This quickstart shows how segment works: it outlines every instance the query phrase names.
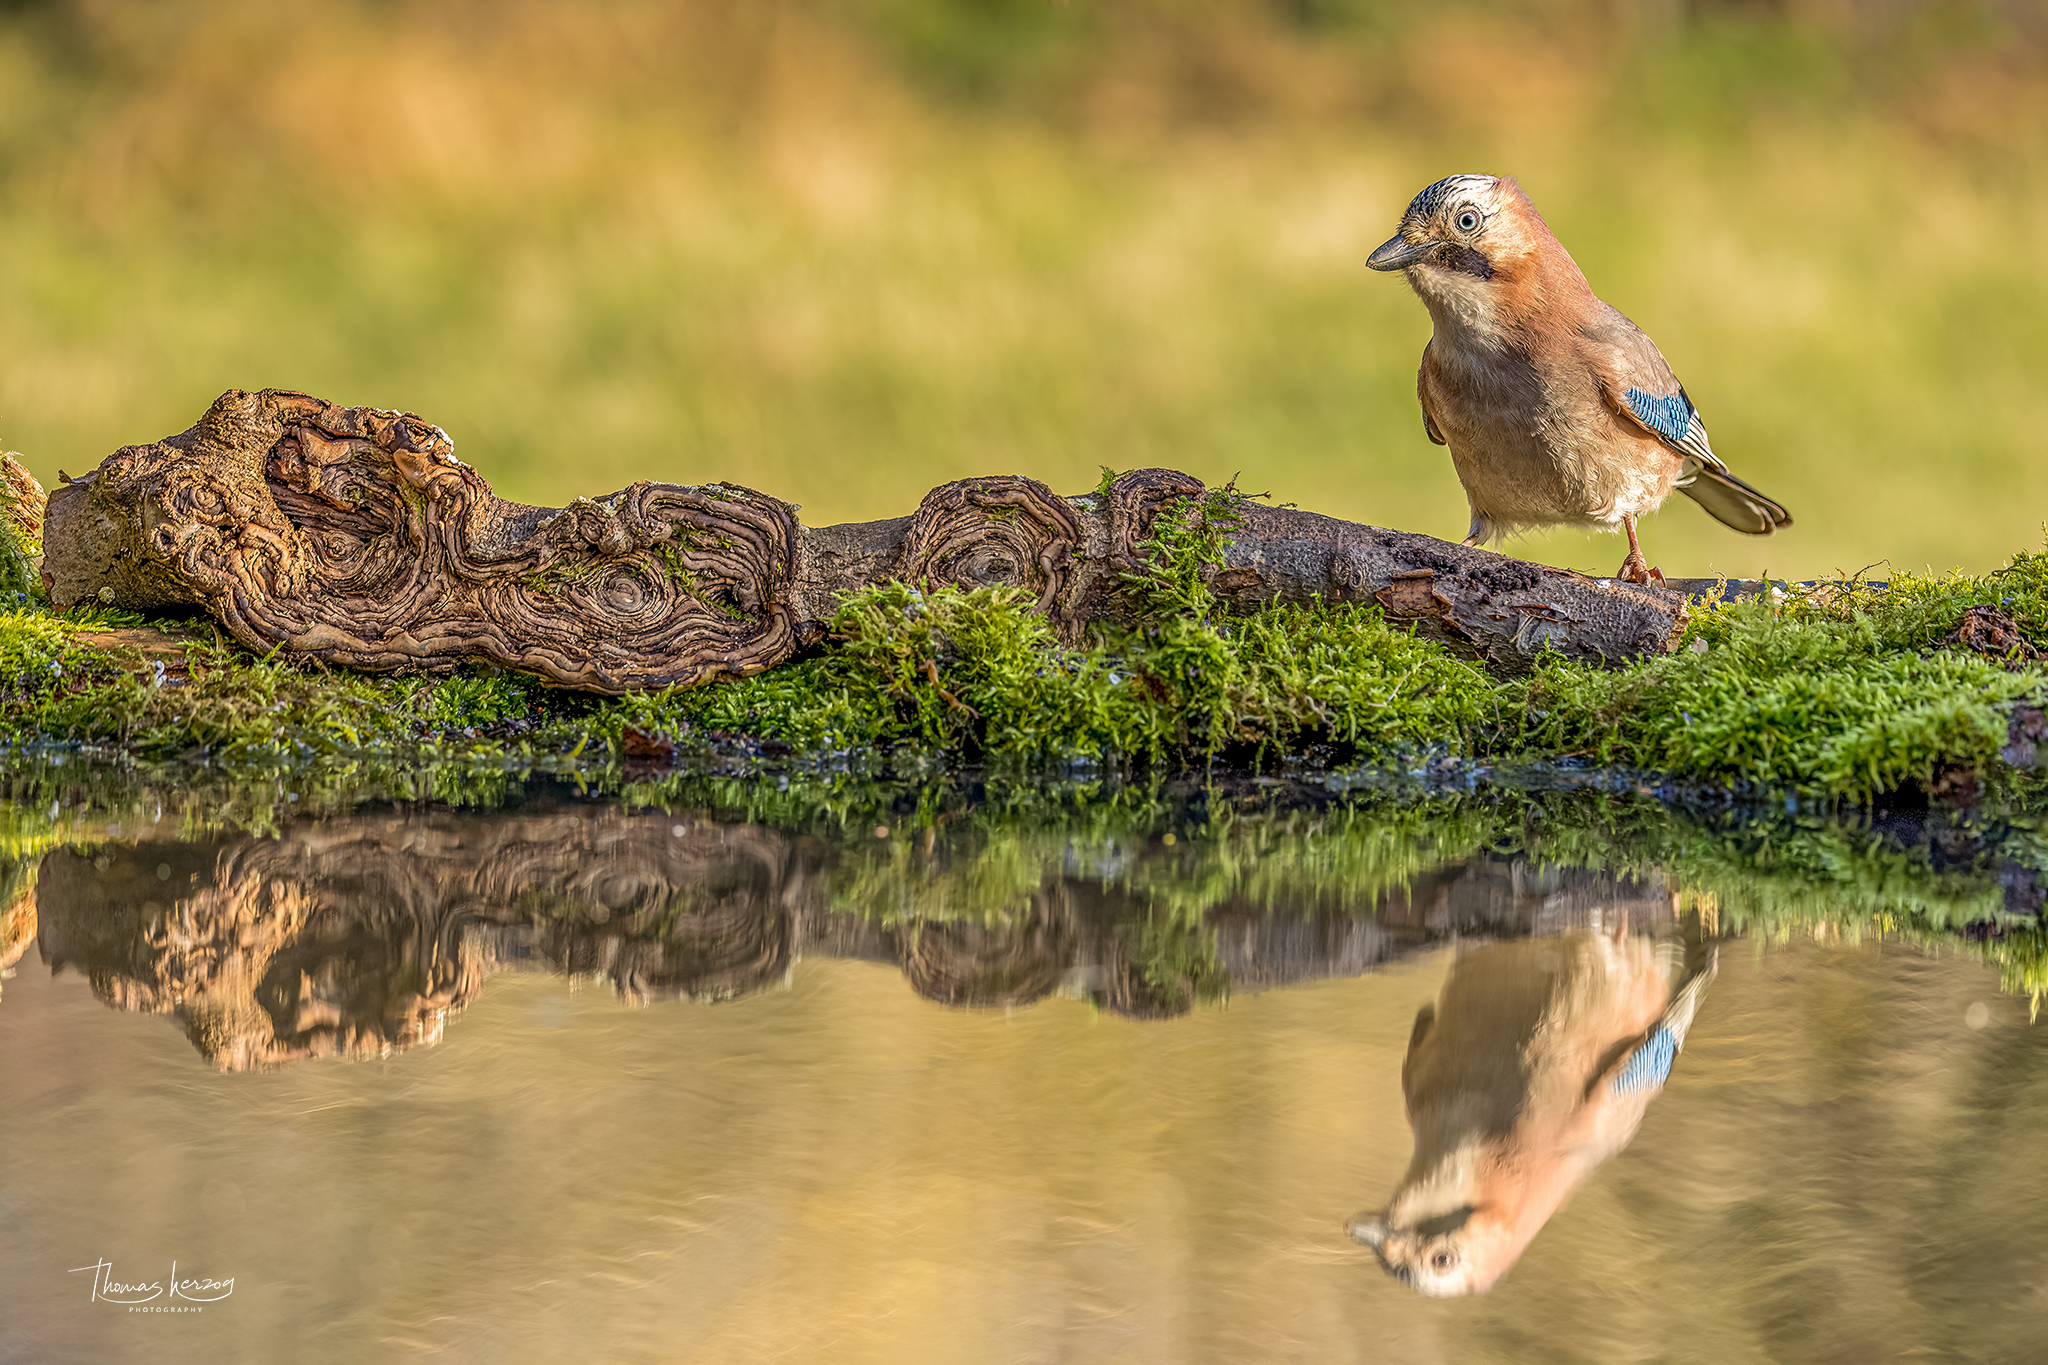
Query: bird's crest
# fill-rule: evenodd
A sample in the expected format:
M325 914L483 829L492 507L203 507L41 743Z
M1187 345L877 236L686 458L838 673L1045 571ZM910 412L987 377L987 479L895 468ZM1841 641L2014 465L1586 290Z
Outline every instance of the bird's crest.
M1458 198L1483 198L1490 201L1504 182L1498 177L1481 174L1461 174L1444 178L1420 191L1410 203L1405 215L1408 221L1425 222L1447 203Z

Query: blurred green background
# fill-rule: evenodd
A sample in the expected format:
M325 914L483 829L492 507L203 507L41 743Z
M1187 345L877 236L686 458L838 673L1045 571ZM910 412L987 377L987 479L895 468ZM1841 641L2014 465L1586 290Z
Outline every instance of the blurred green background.
M1798 524L1773 540L1735 536L1679 497L1645 531L1650 558L1675 575L1991 565L2039 542L2048 507L2048 232L2048 7L2039 0L1598 0L1549 6L1493 0L608 0L0 0L0 439L45 479L187 427L223 388L275 385L425 414L510 498L550 504L645 478L739 481L802 503L809 523L902 515L941 480L1018 471L1078 493L1106 466L1172 465L1336 515L1458 537L1467 515L1446 454L1423 439L1412 383L1429 322L1403 282L1363 269L1415 189L1450 172L1516 173L1601 293L1657 338L1735 470L1790 506ZM1510 544L1525 556L1610 573L1624 544L1566 530Z

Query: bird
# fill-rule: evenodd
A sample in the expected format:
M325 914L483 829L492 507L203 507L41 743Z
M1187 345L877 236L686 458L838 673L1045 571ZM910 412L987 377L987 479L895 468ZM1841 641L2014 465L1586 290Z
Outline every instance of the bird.
M1448 446L1472 513L1465 545L1477 545L1530 528L1567 524L1626 531L1630 551L1616 577L1638 584L1664 580L1642 554L1636 523L1678 487L1723 524L1746 534L1768 535L1792 523L1785 508L1732 474L1712 449L1701 416L1656 345L1622 313L1594 295L1581 270L1514 178L1462 173L1437 181L1414 196L1393 236L1371 253L1365 264L1376 271L1401 270L1432 316L1433 334L1424 350L1417 384L1427 439Z
M1625 917L1619 929L1488 944L1460 952L1435 1005L1425 1005L1416 1017L1401 1080L1415 1145L1410 1167L1383 1210L1354 1220L1347 1231L1373 1251L1386 1271L1427 1296L1484 1293L1509 1269L1584 1177L1631 1141L1651 1100L1661 1092L1715 970L1711 946L1674 993L1674 945L1627 934Z

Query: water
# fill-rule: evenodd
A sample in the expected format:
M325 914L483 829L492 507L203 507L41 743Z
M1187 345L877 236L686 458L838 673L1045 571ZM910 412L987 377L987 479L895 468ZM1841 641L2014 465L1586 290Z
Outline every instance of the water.
M0 1360L1204 1361L2038 1360L2048 1313L2048 1187L2037 1154L2048 1117L2048 1038L2018 986L2034 939L2030 825L1679 817L1653 803L1530 797L1320 802L1249 787L1233 794L898 794L743 812L732 799L623 804L529 792L504 810L341 806L261 832L179 811L59 809L33 848L35 921L0 1001ZM1478 1059L1543 1033L1600 1051L1628 1008L1653 1019L1710 954L1717 966L1668 1081L1606 1160L1595 1141L1568 1197L1485 1295L1430 1299L1388 1274L1345 1227L1388 1206L1415 1146L1401 1077L1419 1007L1431 1004L1468 1089L1501 1096ZM143 1312L93 1297L95 1282L163 1283L173 1264L194 1287Z

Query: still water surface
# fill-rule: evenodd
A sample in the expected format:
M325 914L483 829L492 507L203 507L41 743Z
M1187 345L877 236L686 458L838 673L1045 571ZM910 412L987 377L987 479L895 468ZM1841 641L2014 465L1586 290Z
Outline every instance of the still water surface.
M73 833L39 856L32 925L0 1001L0 1359L12 1361L1695 1361L2040 1360L2048 1321L2048 1030L1971 954L1834 923L1752 923L1669 868L1552 865L1526 848L1298 818L1206 836L1179 814L1008 838L908 820L832 833L696 811L563 802L491 814L408 806L298 822L272 834L173 837L168 821ZM1450 1091L1510 1116L1424 1139L1514 1153L1523 1185L1552 1181L1568 1196L1486 1295L1429 1299L1387 1273L1346 1226L1387 1209L1416 1147L1402 1075L1422 1006L1460 1047ZM1617 1119L1606 1077L1711 949L1718 965L1665 1083ZM163 1283L172 1266L199 1286L174 1303L204 1311L134 1312L90 1283ZM1607 1136L1502 1133L1573 1065L1559 1128L1605 1122ZM1519 1192L1454 1199L1469 1226Z

